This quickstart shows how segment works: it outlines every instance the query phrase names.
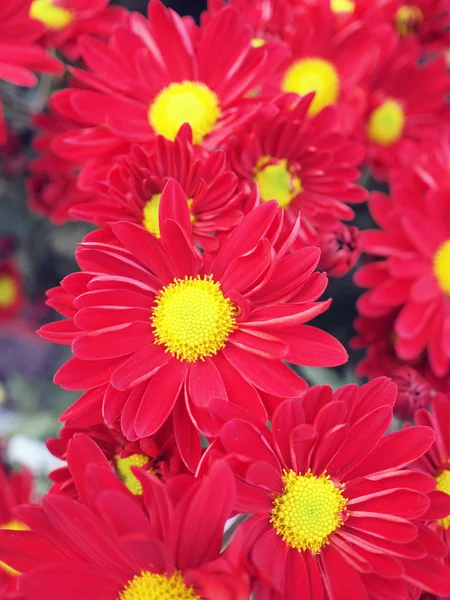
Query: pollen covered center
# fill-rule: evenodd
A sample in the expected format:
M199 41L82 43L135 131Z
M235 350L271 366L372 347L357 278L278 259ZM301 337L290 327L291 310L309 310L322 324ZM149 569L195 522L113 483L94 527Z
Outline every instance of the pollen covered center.
M193 587L187 587L180 572L175 571L170 577L164 574L157 574L146 571L142 571L140 575L136 575L125 587L123 591L119 593L117 600L200 600L200 598L194 591Z
M314 553L320 552L321 548L329 543L329 536L335 532L342 524L345 516L346 499L339 488L325 474L318 477L314 475L309 471L303 475L290 470L284 472L283 481L285 486L283 492L275 498L271 515L271 522L277 533L289 547L302 551L309 550Z
M346 13L350 14L354 12L355 8L355 2L352 0L331 0L331 9L335 14L342 13Z
M449 495L450 495L450 470L443 470L436 478L436 489ZM438 521L438 525L446 529L450 529L450 514L446 517Z
M7 523L0 526L0 530L8 530L21 531L26 530L29 528L18 520L12 520ZM0 570L6 571L10 575L17 576L21 574L20 573L6 564L0 560Z
M435 276L442 291L446 294L450 295L450 240L447 240L439 247L433 258L433 271Z
M282 84L282 91L296 93L303 96L311 92L315 92L314 98L309 108L309 115L315 115L326 106L333 104L338 100L340 84L339 76L333 64L323 59L314 57L297 60L286 71Z
M149 123L157 133L172 141L174 140L181 126L188 122L192 129L194 144L200 144L203 140L213 129L220 116L219 100L216 94L204 84L199 82L184 81L180 83L172 83L161 91L155 99L149 109L148 116Z
M264 156L259 159L256 165L254 173L254 178L259 188L262 202L273 200L277 201L280 207L287 208L293 199L303 191L301 181L289 167L287 159L276 159L268 156Z
M75 17L73 12L61 6L54 0L33 0L30 7L29 16L33 19L37 20L43 23L48 29L59 30L63 29L72 23Z
M405 113L400 103L393 99L387 99L370 114L368 122L368 135L371 140L381 145L388 146L398 141L402 136L405 124Z
M151 321L155 338L155 343L164 345L167 351L180 361L194 362L216 354L224 347L229 336L236 326L234 315L234 307L231 301L222 294L220 283L212 281L212 276L198 276L195 278L175 279L172 283L164 287L156 298Z
M409 5L403 5L398 10L395 16L395 23L398 34L402 37L405 37L412 34L417 34L424 19L422 11L417 6Z
M117 473L120 478L133 495L142 495L143 490L141 484L132 471L130 467L144 467L149 464L149 459L146 455L135 454L122 458L118 456L115 457L115 464Z
M146 203L143 208L143 218L142 223L147 230L158 238L160 238L159 215L159 207L162 194L154 194ZM190 210L193 203L193 199L188 199L187 203ZM190 216L191 223L195 223L195 217L192 213Z
M17 295L17 286L15 280L12 276L8 275L0 275L0 309L4 308L8 308L15 302Z

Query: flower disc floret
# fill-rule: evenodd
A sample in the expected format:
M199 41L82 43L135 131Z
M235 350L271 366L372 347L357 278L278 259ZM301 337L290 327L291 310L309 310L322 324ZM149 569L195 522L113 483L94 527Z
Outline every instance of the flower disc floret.
M180 83L172 83L159 93L149 108L148 117L149 122L157 134L161 135L168 139L173 141L182 125L187 122L191 126L194 144L200 144L203 140L213 129L220 117L219 98L206 84L190 81L184 81Z
M124 590L120 593L117 600L195 600L200 598L195 593L192 587L187 587L180 572L176 572L169 577L164 574L156 574L148 571L144 571L139 575L135 576L127 585Z
M259 188L262 202L270 201L275 199L281 208L287 208L293 199L302 192L303 188L300 180L288 167L288 162L285 158L280 160L269 157L261 157L258 161L255 170L254 178Z
M293 63L291 67L287 70L282 83L282 91L296 93L303 96L311 92L315 92L314 98L309 108L309 115L315 115L326 106L334 104L338 100L340 84L339 76L334 65L330 62L320 58L311 58L301 59Z
M17 286L14 278L8 275L0 276L0 308L7 308L11 306L15 301L17 296Z
M381 145L388 146L398 141L402 136L405 125L406 117L402 105L397 101L393 99L388 99L374 110L369 117L368 126L368 134L371 140Z
M48 29L59 30L63 29L70 25L74 19L74 13L67 9L54 3L54 0L33 0L31 5L29 14L31 18L42 22Z
M151 321L156 343L164 345L173 356L182 361L193 362L215 355L224 347L229 336L236 326L234 315L234 307L230 299L224 297L219 282L214 282L211 275L177 279L163 288L156 298Z
M314 553L320 552L321 548L329 543L329 536L335 532L343 523L347 499L342 495L342 491L333 482L328 475L315 476L310 470L303 475L291 470L284 472L282 479L285 487L281 495L275 498L271 518L271 522L277 533L289 547L302 551L309 550Z
M436 489L449 495L450 495L450 470L444 469L436 478ZM450 513L448 516L438 521L438 525L443 528L448 530L450 527Z
M418 6L408 5L403 5L398 10L395 16L395 23L397 31L401 37L405 37L411 34L417 33L418 29L423 21L424 17L422 12Z
M433 272L443 292L450 295L450 240L447 240L440 246L434 256L433 263Z
M355 11L355 2L352 0L331 0L331 10L336 14L342 13L351 14Z
M135 454L122 458L118 456L115 459L115 464L117 473L128 489L135 495L141 495L143 490L141 484L132 471L130 467L144 467L149 462L149 458L147 456L139 454Z

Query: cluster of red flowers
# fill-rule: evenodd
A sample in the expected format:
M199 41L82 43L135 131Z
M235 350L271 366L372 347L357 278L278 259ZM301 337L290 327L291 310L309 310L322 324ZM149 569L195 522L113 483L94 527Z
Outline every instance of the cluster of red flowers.
M40 328L41 337L70 347L73 355L56 373L55 383L81 395L61 416L61 437L47 441L51 452L68 463L50 475L53 485L40 504L27 504L16 475L0 467L0 597L12 600L290 600L415 600L421 596L450 597L450 119L448 96L450 84L445 55L449 43L450 0L211 0L198 25L164 6L160 0L150 0L147 18L98 0L10 0L0 11L1 77L14 84L35 85L34 71L59 73L63 65L49 53L54 48L71 64L66 84L51 95L47 112L36 116L35 158L27 182L30 208L59 224L75 218L95 225L74 254L79 268L48 292L48 304L65 318ZM331 300L321 300L330 276L343 277L356 263L362 250L367 255L355 281L369 290L359 298L354 347L368 347L359 374L376 378L364 385L307 387L301 367L336 367L347 362L347 351L333 336L308 322L328 310ZM381 229L358 231L351 205L364 203L368 195L361 183L363 173L389 184L391 197L373 191L369 199L370 212ZM0 262L0 316L19 307L19 282L11 260ZM394 411L412 423L387 435Z

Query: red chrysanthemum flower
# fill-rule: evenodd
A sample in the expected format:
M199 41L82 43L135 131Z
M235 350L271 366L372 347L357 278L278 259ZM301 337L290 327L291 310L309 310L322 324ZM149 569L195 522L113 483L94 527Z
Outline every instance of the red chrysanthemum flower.
M190 214L185 193L175 181L169 181L162 195L159 210L161 238L157 238L138 225L124 222L114 224L111 231L99 231L89 234L75 255L82 272L71 275L55 290L50 291L50 303L70 320L49 324L40 330L41 335L56 342L71 343L74 356L56 373L55 382L68 389L89 391L89 406L103 402L103 414L108 424L113 424L121 417L123 434L131 441L152 435L172 414L176 439L184 460L192 468L200 457L189 455L197 429L207 436L214 436L219 428L209 411L209 398L218 397L247 408L264 423L268 418L263 394L296 398L306 383L282 362L316 366L343 364L347 358L344 348L329 334L304 324L327 309L329 302L315 302L326 288L326 275L313 272L319 259L319 249L309 248L289 252L298 235L298 221L287 238L283 226L284 212L272 201L253 210L226 239L215 257L205 262L193 245ZM72 426L77 413L72 409ZM85 401L79 402L79 408L82 412Z
M231 166L243 181L243 186L248 192L257 185L262 202L275 199L286 212L286 225L292 226L301 211L300 236L305 244L317 244L319 232L339 230L341 219L352 219L355 213L345 202L362 202L366 197L366 191L355 183L360 174L358 168L364 156L364 148L339 132L335 107L328 107L312 118L306 115L313 99L311 95L301 99L292 94L285 94L278 97L270 108L263 109L251 127L230 143L228 154Z
M142 496L142 486L132 471L132 467L139 467L154 474L160 479L165 481L170 477L185 471L176 444L173 432L167 425L162 427L155 436L142 439L136 442L128 442L118 430L101 423L95 426L72 428L65 426L60 433L60 437L47 440L46 444L51 453L58 458L64 461L68 460L68 450L70 442L77 433L82 433L94 440L105 456L95 455L89 456L92 463L97 459L98 464L104 464L106 459L129 490L136 496ZM66 466L57 469L50 473L49 477L54 483L50 491L54 493L62 494L75 498L79 497L70 469Z
M119 159L109 175L107 181L96 186L98 194L73 207L71 213L74 217L94 223L100 226L106 226L118 221L127 221L141 224L151 233L159 237L158 210L162 191L169 178L173 178L180 183L188 199L195 242L207 250L217 249L218 239L211 235L221 232L228 232L238 224L243 216L240 206L242 195L237 189L238 181L237 176L226 168L225 154L219 151L198 153L192 142L192 136L189 125L184 125L173 142L159 136L148 149L136 145L127 156Z
M2 459L0 455L0 530L22 530L26 528L16 517L14 511L18 505L30 502L33 488L33 477L30 471L23 467L18 470L12 470ZM17 586L17 578L18 572L4 563L0 561L0 598L14 598L9 592L13 593Z
M421 470L435 478L438 490L450 496L450 395L439 394L433 398L431 404L432 410L421 409L415 413L415 422L419 425L426 425L432 427L436 435L435 441L427 453L416 462L413 467ZM434 523L434 528L443 538L450 551L450 508L447 514L441 519Z
M126 10L118 6L108 7L110 0L32 0L29 13L31 18L37 20L45 26L45 34L43 40L44 45L60 50L70 60L74 61L80 58L79 37L83 34L88 34L101 39L107 40L116 25L125 21Z
M158 134L173 141L185 121L191 125L194 143L213 149L232 135L253 116L258 108L257 99L250 97L249 92L261 85L277 66L284 50L253 48L251 44L251 31L245 25L235 9L227 7L213 15L206 25L192 32L193 23L184 20L157 0L151 0L148 9L149 21L137 13L130 14L127 25L116 27L107 44L93 38L83 37L80 41L82 57L89 70L72 69L73 74L87 89L68 89L54 95L55 102L63 94L65 115L82 121L95 129L87 137L84 126L62 138L65 152L70 154L75 162L82 162L85 153L99 137L108 134L122 141L148 143ZM98 142L95 147L96 153L103 152Z
M62 63L54 57L49 55L41 46L36 43L43 31L41 24L29 18L28 12L31 0L9 0L1 3L0 8L0 79L19 86L33 87L37 82L36 72L60 74L63 69ZM4 143L7 138L7 133L3 123L3 108L0 100L0 143Z
M294 6L289 24L284 29L283 39L287 41L293 53L263 88L263 93L270 98L282 92L295 93L303 96L315 91L314 99L309 109L309 114L313 116L326 106L337 105L341 131L352 131L362 115L365 101L367 77L372 74L379 58L381 48L389 36L389 28L380 23L370 24L359 21L337 30L335 20L335 15L328 1L310 3L304 2L290 3Z
M449 45L450 8L448 0L331 0L331 5L338 19L340 24L363 20L369 23L382 21L391 23L395 32L402 38L415 38L420 41L422 52L445 51Z
M139 600L146 598L190 600L247 600L249 593L246 578L239 573L221 550L225 522L230 516L235 496L235 486L232 472L226 464L218 463L208 475L198 481L181 475L164 484L155 477L137 468L135 473L143 488L143 505L136 503L117 479L95 463L77 461L75 457L69 465L78 484L85 491L86 505L62 496L47 495L40 506L21 507L17 512L21 520L28 525L31 531L15 532L0 532L0 559L23 574L18 585L27 600L47 600L59 598L66 600ZM90 439L77 440L82 457L87 457L95 445Z
M368 160L375 175L381 178L386 177L386 171L398 162L406 143L410 141L422 142L431 136L435 136L443 120L450 85L450 81L444 57L433 58L420 62L420 45L413 43L399 44L398 39L390 38L391 43L383 44L384 55L371 83L365 116L362 122L365 130L360 133L367 140Z
M450 500L436 490L433 478L405 468L420 457L432 445L434 434L430 428L412 427L384 436L391 422L396 387L385 378L379 378L359 388L353 385L346 386L334 393L326 386L311 388L300 401L286 400L276 410L270 430L252 419L236 418L228 421L206 455L227 456L237 476L237 511L254 514L243 526L248 559L256 575L254 597L270 600L292 600L299 597L356 600L407 600L410 583L432 593L450 594L450 570L440 560L446 551L438 536L426 528L425 522L436 514L443 515L450 509Z
M3 260L5 261L0 260L0 322L6 320L13 318L17 314L24 304L24 297L22 287L22 277L18 267L12 259Z
M382 194L373 193L370 203L371 214L382 229L362 232L360 240L363 251L385 259L364 266L354 275L357 284L371 289L360 297L357 304L359 313L365 317L385 317L399 310L394 326L394 345L397 356L404 361L416 361L426 351L431 371L438 377L444 377L449 373L450 350L450 271L450 213L448 200L440 194L430 194L422 207L398 207Z

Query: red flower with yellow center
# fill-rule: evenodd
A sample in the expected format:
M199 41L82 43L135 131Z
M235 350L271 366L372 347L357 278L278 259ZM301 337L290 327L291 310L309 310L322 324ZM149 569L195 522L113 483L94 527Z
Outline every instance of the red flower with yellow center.
M394 345L397 356L404 361L418 360L426 352L429 365L436 378L448 375L450 360L450 346L448 336L450 329L450 214L447 198L437 193L427 195L427 204L420 207L413 205L409 207L397 206L380 193L372 194L370 205L372 216L383 229L361 232L361 248L369 254L380 257L381 261L363 266L357 274L355 279L358 284L371 289L360 297L357 304L359 313L365 317L385 317L396 312L394 328L395 339Z
M422 53L444 50L449 46L449 33L450 17L448 0L331 0L332 9L341 23L346 24L360 20L368 23L381 22L389 23L401 39L415 38L421 43Z
M43 32L42 25L31 19L28 14L30 0L9 0L1 3L0 8L0 79L15 85L29 87L35 86L38 80L35 72L59 74L64 70L61 62L49 54L37 43ZM0 143L6 143L7 135L3 120L3 108L0 100Z
M209 398L216 397L248 408L262 423L268 420L264 394L296 398L306 384L284 362L316 366L342 364L347 359L344 348L327 333L304 324L327 309L329 302L315 302L326 288L326 276L313 272L319 259L318 248L306 248L290 253L298 232L298 221L287 238L283 226L284 214L273 201L253 210L227 238L214 258L206 263L192 244L192 228L186 195L176 182L170 181L163 192L159 209L160 239L138 225L124 222L114 224L111 232L101 230L89 234L75 255L82 272L70 275L60 288L50 292L50 305L60 308L70 320L49 324L40 330L41 335L56 342L71 343L74 356L56 373L55 382L68 389L88 391L89 406L102 404L106 423L113 424L121 417L124 436L132 441L155 433L169 417L173 418L175 436L183 458L192 469L200 455L192 456L192 440L198 439L197 429L208 437L216 435L220 427L209 410ZM83 413L84 401L78 401L78 409ZM77 412L72 410L72 426Z
M301 213L300 236L304 243L317 244L319 233L338 230L342 219L352 219L355 212L345 203L360 202L366 198L366 192L355 183L360 174L358 167L363 159L364 151L361 145L352 141L338 131L338 121L335 109L329 107L313 118L306 117L312 101L311 95L301 99L291 94L283 94L276 99L270 109L263 109L253 125L230 143L228 154L231 166L241 179L247 192L257 187L262 202L275 199L285 212L285 222L290 227Z
M435 441L427 453L416 462L413 467L425 472L435 478L437 490L450 496L450 396L443 394L439 394L432 399L431 404L432 410L421 409L415 413L415 422L419 425L426 425L432 427L436 435ZM450 549L450 508L448 514L434 523L434 527L444 540L448 549Z
M70 211L73 216L102 226L106 226L118 221L127 221L141 224L151 233L160 238L158 214L162 191L169 178L173 178L180 183L188 199L195 242L205 249L216 249L219 241L212 236L218 232L228 232L239 223L243 215L240 209L242 193L237 190L238 182L237 176L226 168L224 153L219 151L208 153L204 151L200 154L192 143L190 128L186 124L173 142L159 136L147 150L136 145L126 157L118 160L105 183L97 185L97 194L76 206Z
M108 7L110 0L31 0L29 14L32 19L41 23L45 27L44 44L49 47L55 48L64 53L69 60L74 61L80 58L79 37L85 33L101 39L108 39L114 27L125 20L127 13L124 9L118 6Z
M11 259L0 261L0 321L9 319L15 316L23 306L24 302L24 298L22 288L22 278L19 269Z
M429 449L435 437L429 427L411 427L385 436L391 421L396 388L387 378L374 379L359 389L353 384L334 392L327 386L311 388L299 401L287 400L278 407L273 417L271 430L249 417L233 418L226 423L206 454L216 458L227 457L237 476L237 511L253 514L243 525L241 535L245 552L255 575L254 596L276 600L304 597L319 598L406 600L409 596L409 585L414 584L424 590L445 595L450 593L450 569L441 563L442 549L439 537L424 527L431 514L444 515L450 508L450 499L437 504L434 479L406 468Z
M384 46L384 55L380 61L380 66L375 74L371 84L364 124L365 131L360 134L366 138L368 150L368 160L376 176L381 178L386 176L386 170L397 163L407 142L413 141L420 142L435 136L444 114L450 82L444 57L430 59L419 64L420 48L417 44L411 43L400 44L392 38L392 43Z
M142 143L150 142L156 134L173 141L182 125L187 122L191 126L194 144L215 148L232 135L253 116L258 107L256 99L248 98L248 92L262 85L279 63L280 53L252 47L250 31L233 7L227 7L213 15L204 26L194 32L192 22L184 20L157 0L151 0L148 9L149 20L136 13L131 13L126 24L116 27L107 44L87 36L80 40L82 57L89 70L72 69L73 73L86 89L69 89L57 93L54 98L63 93L65 114L95 127L97 137L106 132L119 140ZM70 131L67 137L75 162L81 162L87 147L92 144L91 136L86 137L82 128L76 137ZM102 152L98 144L95 151Z
M23 467L18 470L14 470L8 465L0 460L0 531L22 531L27 527L18 520L15 514L16 507L21 504L29 503L31 499L33 484L33 477L30 471ZM5 563L0 560L0 598L8 597L8 592L13 592L17 587L17 579L18 571L10 567Z
M282 66L263 88L263 93L271 98L282 92L294 93L303 96L315 91L315 95L308 111L309 115L315 115L326 106L337 105L341 128L345 131L352 131L361 115L365 101L365 83L367 78L373 71L379 56L379 50L389 32L382 24L369 24L358 21L340 29L336 27L335 14L330 3L321 1L316 3L291 3L291 17L282 28L281 37L287 41L292 51L292 56L284 62Z
M152 473L164 481L175 475L185 471L176 444L173 431L171 431L168 423L159 430L155 436L142 439L136 442L127 442L119 430L101 424L75 428L66 425L60 432L60 437L47 440L47 446L51 453L58 458L65 461L69 460L68 455L68 449L73 438L80 433L94 440L101 450L91 457L92 463L96 460L98 464L105 465L105 458L131 493L137 496L142 496L142 486L134 474L132 468L139 467ZM50 473L49 477L54 483L51 492L75 498L80 496L69 468L65 466L57 469Z
M183 475L175 478L172 486L164 484L155 477L137 468L135 472L143 488L143 504L137 503L115 477L106 476L107 472L88 458L96 446L91 440L84 438L81 448L84 462L76 456L68 463L79 487L85 490L85 504L57 495L47 495L40 506L25 506L17 512L32 531L0 531L0 559L22 573L19 583L20 592L29 600L60 598L67 600L168 600L216 600L220 598L247 600L249 595L245 574L237 570L221 549L225 521L230 518L235 496L235 487L232 472L226 464L217 464L207 476L200 480L187 480Z

